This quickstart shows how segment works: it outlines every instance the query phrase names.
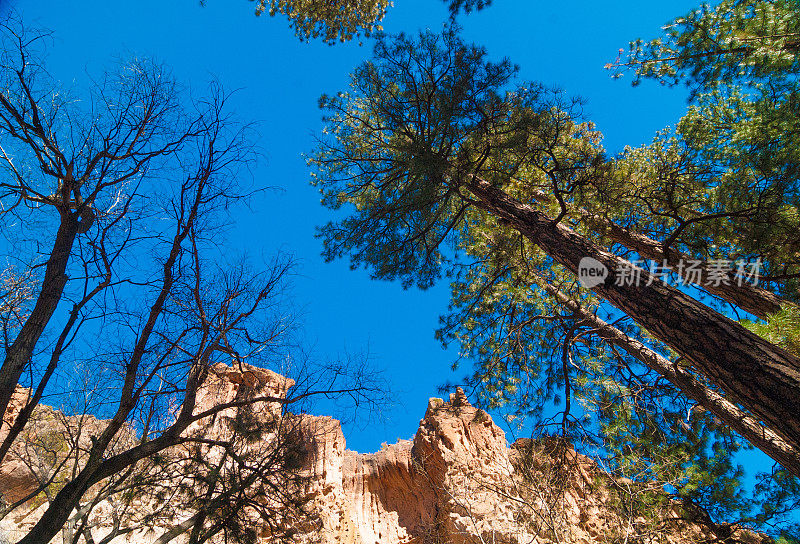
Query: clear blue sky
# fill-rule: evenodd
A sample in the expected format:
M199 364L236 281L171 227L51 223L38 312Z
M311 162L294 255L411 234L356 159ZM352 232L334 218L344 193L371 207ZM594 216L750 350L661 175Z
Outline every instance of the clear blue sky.
M454 354L443 351L432 335L439 315L446 307L449 291L444 284L428 291L404 290L397 284L375 282L363 271L351 272L346 262L324 264L313 228L328 219L315 190L309 186L307 169L301 154L312 150L312 135L321 129L320 113L316 107L318 95L345 89L351 69L371 54L371 42L328 45L298 42L283 18L253 17L253 4L243 0L209 0L204 8L195 0L116 2L92 0L69 2L34 2L30 0L0 0L3 10L13 7L21 12L27 24L43 26L56 32L48 66L53 76L65 83L85 84L87 74L97 74L114 59L134 54L154 57L172 67L177 78L200 93L209 79L216 76L228 89L239 89L233 105L240 118L259 121L266 160L254 171L256 184L282 187L282 191L268 193L254 201L251 212L242 214L225 242L229 247L267 257L278 250L290 251L300 262L300 275L293 283L297 303L304 308L305 334L319 355L368 350L376 366L383 368L398 403L385 414L386 423L345 429L349 449L374 452L382 443L413 436L429 398L443 382L458 380L449 370ZM521 78L542 81L588 99L587 114L606 135L606 147L611 152L650 141L655 131L676 121L685 109L685 93L679 89L664 89L652 83L633 89L627 81L612 81L604 67L631 38L655 36L664 23L694 6L696 1L644 2L639 0L538 2L533 0L495 0L494 7L462 18L465 39L485 45L494 58L508 56L521 67ZM421 28L439 29L448 14L441 0L396 0L383 25L388 32L413 32Z

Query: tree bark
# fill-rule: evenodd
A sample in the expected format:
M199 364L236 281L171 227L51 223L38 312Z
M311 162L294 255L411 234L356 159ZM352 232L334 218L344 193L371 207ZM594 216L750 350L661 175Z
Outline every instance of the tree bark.
M79 228L79 224L74 215L67 212L63 215L46 267L40 291L33 309L13 342L6 352L6 356L0 369L0 414L5 414L12 395L26 366L31 360L35 347L59 303L68 279L65 272Z
M508 222L512 227L535 243L559 264L576 274L582 257L593 257L610 271L604 282L593 288L593 292L629 316L656 338L691 363L694 369L779 435L791 448L800 449L800 359L765 340L685 294L640 269L641 281L630 285L619 285L614 281L613 272L620 268L631 268L629 261L603 249L562 224L556 224L544 214L520 202L483 180L473 176L464 186L477 198L476 206Z
M694 260L689 256L672 248L664 249L663 244L646 236L631 231L611 221L596 215L583 211L582 216L588 224L615 242L637 252L643 259L666 263L672 271L680 273L681 269L679 263ZM700 285L703 289L735 305L757 317L766 320L769 316L781 310L782 299L768 290L743 282L738 284L733 274L729 274L729 279L728 283L721 282L717 284L710 282ZM706 263L701 263L702 277L708 277L708 268ZM686 275L682 274L681 278L686 279Z
M570 310L576 313L599 330L597 334L607 341L619 347L649 368L665 378L686 395L715 416L794 475L800 478L800 451L790 445L774 432L766 427L739 407L705 384L641 342L629 336L618 328L606 322L584 308L559 290L542 279L538 284Z
M638 253L642 259L656 261L660 264L664 263L684 280L688 278L679 264L682 260L685 263L695 259L673 248L665 249L663 244L656 240L626 228L609 219L581 208L572 210L588 225L594 230L612 241ZM710 283L700 286L705 290L742 309L765 321L769 316L781 310L781 305L788 303L770 291L742 281L740 286L733 274L728 274L728 283ZM538 192L533 196L537 201L547 203L550 199L545 192ZM708 268L706 263L701 263L699 267L702 277L708 277Z

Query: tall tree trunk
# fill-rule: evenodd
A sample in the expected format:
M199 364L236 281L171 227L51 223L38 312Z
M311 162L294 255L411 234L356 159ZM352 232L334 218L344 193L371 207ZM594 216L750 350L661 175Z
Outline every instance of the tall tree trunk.
M684 269L678 265L681 261L685 263L693 259L689 256L672 248L664 249L663 244L644 235L634 232L600 216L583 211L582 216L586 222L613 241L637 252L643 259L666 263L672 271L678 272L683 279L688 279ZM720 297L761 319L767 319L769 315L780 311L782 301L780 297L767 290L743 281L739 284L733 274L728 274L728 282L707 282L700 286L710 293ZM702 278L709 278L707 263L701 263Z
M643 259L655 261L659 264L665 263L685 281L688 277L686 270L679 265L681 261L685 263L694 260L689 256L671 247L665 248L661 242L626 228L607 218L579 207L572 210L591 228L610 240L638 253ZM735 305L761 319L767 319L769 315L781 311L781 304L788 304L769 290L744 282L738 283L733 274L728 274L728 282L708 283L701 286L706 291L721 298L726 301ZM548 203L552 200L549 195L543 192L536 192L533 197L539 202ZM709 277L707 263L700 263L699 268L703 278Z
M629 336L618 328L606 322L584 308L565 294L539 277L539 285L570 310L576 313L598 330L597 335L620 348L652 370L664 377L688 397L710 412L736 432L796 476L800 478L800 450L791 446L778 435L766 427L750 415L699 380L638 340Z
M65 272L79 228L76 214L65 213L62 217L46 267L40 291L33 309L13 342L6 352L6 356L0 369L0 414L5 414L12 395L26 366L30 363L35 348L48 323L58 306L68 279Z
M595 293L629 316L650 333L692 364L695 370L773 430L793 448L800 448L800 359L763 339L736 323L640 269L641 281L619 286L612 275L617 269L632 267L628 261L603 249L562 224L556 224L544 214L520 202L483 180L473 177L465 186L477 199L477 206L508 222L512 227L538 245L544 252L576 275L582 258L590 256L607 268L610 273L604 282L592 288Z

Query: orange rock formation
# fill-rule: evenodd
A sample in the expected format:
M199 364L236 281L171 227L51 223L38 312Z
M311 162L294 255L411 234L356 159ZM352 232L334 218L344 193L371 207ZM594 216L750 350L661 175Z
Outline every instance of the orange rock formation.
M472 406L459 388L447 401L432 397L414 439L386 446L376 453L364 454L348 451L339 422L329 417L296 415L308 445L305 459L307 507L315 522L297 530L298 541L326 544L542 543L595 543L624 541L626 537L652 530L652 542L686 542L705 539L707 531L700 526L678 522L650 528L646 519L628 519L613 505L611 488L634 484L612 481L594 462L564 444L520 440L509 447L505 435L486 412ZM220 364L215 366L204 391L198 396L198 412L241 398L242 393L284 397L295 382L273 372L244 365L234 368ZM19 461L9 460L0 465L0 491L7 502L18 499L35 486L35 479ZM200 420L188 432L219 437L231 431L224 421L237 417L237 409L231 408L209 420ZM0 522L0 533L19 534L38 517L26 511L13 517L17 522ZM154 542L160 531L122 536L112 542ZM278 402L264 402L253 413L276 418L282 410ZM762 537L742 531L740 538L757 543ZM261 542L271 542L269 534L262 534ZM15 414L6 414L7 424ZM676 515L668 509L665 518Z

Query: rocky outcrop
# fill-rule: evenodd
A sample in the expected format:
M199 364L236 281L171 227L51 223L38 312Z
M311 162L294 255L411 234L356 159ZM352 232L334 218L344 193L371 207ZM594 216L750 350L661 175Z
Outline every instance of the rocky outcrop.
M8 503L13 503L25 498L37 487L29 467L15 456L0 464L0 490L3 500ZM7 410L2 419L2 423L0 427L0 443L8 436L9 429L22 409L28 401L30 394L30 389L19 387L13 393Z
M383 447L378 453L362 454L346 450L339 426L332 427L329 441L324 434L319 437L316 459L322 460L315 469L320 476L313 487L316 514L321 518L323 529L304 540L326 544L459 544L604 543L632 541L675 543L716 541L709 528L681 521L678 511L668 501L660 514L649 518L621 514L620 503L628 493L642 492L641 484L610 479L590 458L576 452L570 445L556 439L533 440L522 439L509 446L504 433L486 412L471 405L460 388L446 400L432 397L414 439ZM734 535L738 542L762 543L762 536L739 529Z
M0 466L0 494L3 504L13 504L28 497L38 489L40 483L52 475L49 470L64 458L63 453L67 451L77 452L76 457L80 460L90 446L92 437L100 434L105 423L89 414L67 415L46 405L38 405L31 414L28 425L24 428ZM5 439L16 416L29 401L31 391L27 388L17 387L13 394L0 429L0 442Z
M347 450L339 421L328 417L285 414L281 402L295 382L271 371L242 365L214 365L205 387L198 396L197 414L221 404L233 404L252 395L271 398L248 408L247 418L254 418L268 429L257 444L267 456L279 438L278 426L287 426L300 445L299 470L303 477L286 484L308 516L302 522L288 516L268 529L259 529L259 543L274 542L277 528L301 542L325 544L466 544L479 543L508 544L564 542L595 543L632 540L633 533L648 533L651 542L688 542L709 537L705 528L676 520L677 513L667 500L661 519L655 521L623 515L618 506L622 492L641 484L611 479L592 461L559 440L521 440L509 446L504 433L485 412L472 406L460 388L446 400L431 398L414 439L383 447L378 453L362 454ZM245 413L235 405L192 425L188 435L228 439ZM23 468L8 461L0 465L0 490L7 503L31 487ZM158 536L189 516L176 509L171 526L120 536L113 543L154 542ZM17 511L16 535L34 521L36 503ZM740 531L742 539L757 542L760 536ZM207 459L217 455L211 447L200 452ZM286 524L299 524L287 531Z

